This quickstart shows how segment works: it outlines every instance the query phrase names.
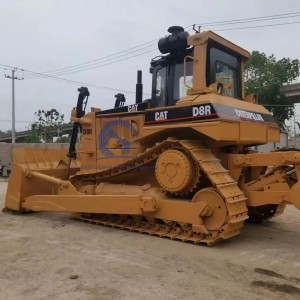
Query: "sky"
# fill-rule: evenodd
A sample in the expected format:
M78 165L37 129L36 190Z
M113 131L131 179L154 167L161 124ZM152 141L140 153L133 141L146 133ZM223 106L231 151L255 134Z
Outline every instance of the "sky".
M151 59L159 54L155 41L166 35L168 27L175 25L186 27L196 24L215 23L208 26L202 26L201 31L212 30L249 51L258 50L269 55L273 54L278 58L287 57L300 59L300 16L257 22L216 26L216 22L300 12L300 0L213 0L209 1L197 0L109 0L0 0L0 64L19 68L16 76L25 80L15 80L16 110L16 131L25 130L34 120L34 112L40 109L56 109L65 116L65 121L68 122L71 109L76 105L78 93L76 89L84 84L34 76L28 71L40 73L51 70L57 70L47 74L70 80L86 83L90 91L89 107L112 108L115 100L114 95L123 90L129 105L135 102L136 70L143 70L144 98L149 98L151 87L151 75L149 69ZM11 69L0 67L0 130L5 131L11 129L11 111L12 83L10 79L5 78L5 74L11 75ZM58 70L90 61L95 61L87 65L80 65L72 69ZM267 27L236 29L243 27L261 26L272 25ZM297 23L279 26L271 24L292 23ZM120 52L130 48L134 48L125 52ZM85 66L94 67L90 69Z

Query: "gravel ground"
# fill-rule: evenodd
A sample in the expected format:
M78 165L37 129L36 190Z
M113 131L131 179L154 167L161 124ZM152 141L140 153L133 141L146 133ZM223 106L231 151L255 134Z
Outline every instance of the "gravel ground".
M64 213L40 213L21 215L0 213L0 299L131 299L244 299L300 299L300 212L289 206L284 215L278 217L273 221L261 226L246 224L241 235L213 247L183 243L121 230L84 223L71 219L69 215ZM7 182L0 182L0 206L3 207L7 185Z

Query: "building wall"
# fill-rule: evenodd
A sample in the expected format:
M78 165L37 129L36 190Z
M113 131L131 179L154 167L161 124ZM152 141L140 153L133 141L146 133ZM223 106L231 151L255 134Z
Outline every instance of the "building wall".
M278 148L281 148L288 147L288 137L286 133L280 133L280 142L278 143L269 143L267 144L254 147L254 148L260 152L268 152Z

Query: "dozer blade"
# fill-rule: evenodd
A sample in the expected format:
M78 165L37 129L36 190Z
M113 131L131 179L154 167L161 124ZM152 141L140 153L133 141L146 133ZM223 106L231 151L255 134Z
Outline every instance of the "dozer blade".
M33 181L30 177L30 172L36 172L50 176L54 179L58 179L65 180L68 166L67 149L62 148L58 149L40 148L36 149L32 148L17 148L13 150L13 162L12 171L10 175L4 210L20 211L24 210L22 207L22 203L24 202L25 198L34 195L51 195L56 194L56 186L44 180L34 179ZM70 173L71 175L78 171L81 163L77 160L72 160L70 168Z
M248 199L246 204L251 207L258 207L266 205L273 205L292 204L298 209L300 209L300 199L299 195L300 191L300 151L276 151L268 153L258 153L242 155L238 157L234 155L232 156L235 157L234 163L240 167L249 167L272 166L269 171L250 182L245 184L244 189L245 194Z
M300 182L298 181L292 188L290 192L287 197L287 200L292 204L298 209L300 210Z

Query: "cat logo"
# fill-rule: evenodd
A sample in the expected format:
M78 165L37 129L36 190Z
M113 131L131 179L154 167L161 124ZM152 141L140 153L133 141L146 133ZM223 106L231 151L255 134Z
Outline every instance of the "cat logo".
M155 121L157 121L166 120L167 118L168 111L161 111L159 112L155 112Z
M133 112L138 111L138 105L136 104L132 104L134 105L129 105L128 108L128 112Z

